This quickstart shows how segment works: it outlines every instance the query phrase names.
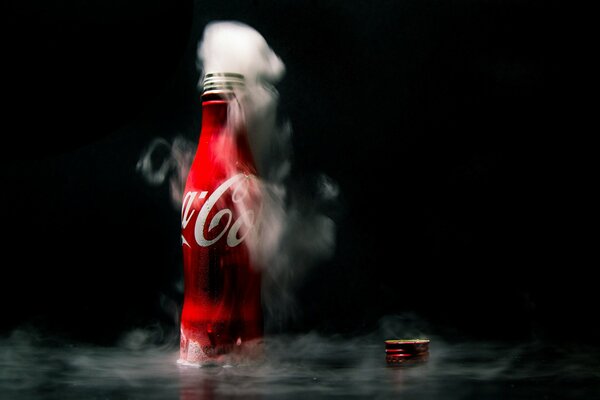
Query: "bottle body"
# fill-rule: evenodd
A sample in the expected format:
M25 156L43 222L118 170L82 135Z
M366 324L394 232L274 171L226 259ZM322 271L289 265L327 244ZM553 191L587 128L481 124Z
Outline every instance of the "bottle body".
M248 342L263 337L263 324L260 291L260 272L252 262L249 246L250 238L260 211L260 196L254 163L244 127L230 127L228 119L231 98L218 98L202 102L203 120L198 149L187 179L182 206L182 240L184 271L184 302L181 320L181 344L180 361L194 364L214 361L222 355L242 347Z

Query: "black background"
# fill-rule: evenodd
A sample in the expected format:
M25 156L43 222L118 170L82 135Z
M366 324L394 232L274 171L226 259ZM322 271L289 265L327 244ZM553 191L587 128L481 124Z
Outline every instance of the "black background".
M592 242L584 230L588 223L582 161L584 144L575 139L582 111L573 88L580 77L568 33L566 8L557 1L209 1L69 1L57 2L10 2L4 59L4 98L1 219L3 232L1 285L2 333L24 325L86 340L110 343L127 329L168 320L164 298L181 300L173 285L180 273L179 213L171 206L167 187L150 187L134 168L143 150L157 136L171 139L180 133L195 141L201 120L194 51L206 23L219 18L243 21L260 31L287 66L287 74L279 86L282 113L288 116L294 128L294 178L299 181L324 173L340 184L340 206L331 213L337 220L338 243L334 257L313 270L297 293L301 312L284 329L355 332L372 329L381 316L414 311L448 334L501 339L547 337L557 340L598 340L600 335L595 316L598 299L595 280L588 275L594 263L586 257Z

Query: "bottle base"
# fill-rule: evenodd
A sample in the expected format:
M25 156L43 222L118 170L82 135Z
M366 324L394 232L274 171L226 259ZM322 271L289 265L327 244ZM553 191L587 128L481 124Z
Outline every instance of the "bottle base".
M180 357L177 362L181 366L198 368L203 367L213 367L217 366L222 367L234 366L257 362L263 359L264 355L264 341L260 338L244 341L239 337L233 345L209 346L203 346L198 342L192 339L187 338L182 334L181 340Z

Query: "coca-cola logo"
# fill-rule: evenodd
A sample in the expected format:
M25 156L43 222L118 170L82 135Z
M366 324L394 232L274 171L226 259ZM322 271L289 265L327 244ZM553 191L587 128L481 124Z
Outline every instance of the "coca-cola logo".
M194 239L199 246L207 247L217 242L225 235L227 246L234 247L242 243L253 227L255 219L255 211L248 205L248 201L251 180L254 176L239 173L226 180L217 187L204 203L197 214L194 229ZM192 207L196 199L204 199L208 195L208 191L190 191L185 193L182 204L182 231L186 228L196 214L197 210ZM214 213L209 221L209 216L220 200L231 188L231 199L236 210L235 215L237 219L233 221L234 211L229 208L223 208ZM191 247L189 243L182 233L182 240L183 244ZM210 232L217 226L221 227L219 232ZM208 222L208 229L204 228ZM208 233L212 233L209 240Z

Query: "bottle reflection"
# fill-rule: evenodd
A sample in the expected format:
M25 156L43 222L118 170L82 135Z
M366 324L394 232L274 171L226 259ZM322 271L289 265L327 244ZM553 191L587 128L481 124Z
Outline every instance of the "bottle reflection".
M204 365L201 367L193 366L179 365L179 400L186 400L240 399L259 400L263 399L258 383L251 375L254 368L251 364L233 366L229 364L222 365L218 364L212 365Z

